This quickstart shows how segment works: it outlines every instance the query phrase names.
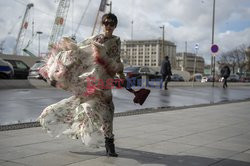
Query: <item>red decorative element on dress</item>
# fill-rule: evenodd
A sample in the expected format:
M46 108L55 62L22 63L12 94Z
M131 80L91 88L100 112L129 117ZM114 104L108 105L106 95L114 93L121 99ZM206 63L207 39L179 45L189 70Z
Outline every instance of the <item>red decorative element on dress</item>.
M96 81L96 78L94 77L87 77L87 82L86 93L85 91L83 95L86 96L88 96L93 95L96 91L97 87L93 84L92 83Z
M103 67L110 76L112 76L112 72L113 73L115 72L113 70L109 68L109 66L106 61L102 58L101 59L100 54L97 48L94 48L94 53L95 61L94 59L95 63L102 65Z

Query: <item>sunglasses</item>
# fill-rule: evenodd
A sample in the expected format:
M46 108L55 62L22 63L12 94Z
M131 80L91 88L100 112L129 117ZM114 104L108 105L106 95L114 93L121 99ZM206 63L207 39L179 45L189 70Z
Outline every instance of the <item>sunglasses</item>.
M106 21L102 23L104 24L102 25L108 26L109 24L112 28L113 27L116 25L115 22L111 21Z

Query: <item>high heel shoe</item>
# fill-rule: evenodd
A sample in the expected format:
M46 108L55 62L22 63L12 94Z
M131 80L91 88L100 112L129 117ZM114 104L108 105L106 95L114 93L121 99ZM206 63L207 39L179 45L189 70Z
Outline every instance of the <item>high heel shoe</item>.
M106 155L112 157L118 157L118 155L115 151L114 139L113 138L109 138L105 137L105 141Z

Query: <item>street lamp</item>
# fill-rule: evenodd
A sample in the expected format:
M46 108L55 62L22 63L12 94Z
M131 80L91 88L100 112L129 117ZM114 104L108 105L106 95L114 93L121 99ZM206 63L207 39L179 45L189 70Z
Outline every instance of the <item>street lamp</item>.
M44 32L38 31L37 30L38 38L38 56L40 56L40 35Z
M214 31L215 17L215 0L213 0L213 10L212 25L212 45L214 45ZM212 86L214 87L214 82L215 68L215 57L212 53L211 58L211 74L213 74L213 82Z
M134 21L132 19L131 24L131 42L133 39L133 25Z
M194 82L196 69L196 63L197 59L196 61L198 53L199 45L197 42L195 45L195 55L194 62L193 75L193 81L192 86L194 86Z
M112 1L109 2L111 3L106 3L106 5L110 7L110 14L112 11Z
M164 25L160 27L163 31L162 32L162 55L161 59L165 58L164 57L165 52L164 49L164 44L165 30L165 26Z

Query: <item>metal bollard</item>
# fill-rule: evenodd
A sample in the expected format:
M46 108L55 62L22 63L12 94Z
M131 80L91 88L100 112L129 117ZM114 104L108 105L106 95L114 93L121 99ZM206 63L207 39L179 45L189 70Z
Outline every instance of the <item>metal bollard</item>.
M145 74L146 75L142 75L142 85L140 86L144 87L148 87L149 85L149 76Z

